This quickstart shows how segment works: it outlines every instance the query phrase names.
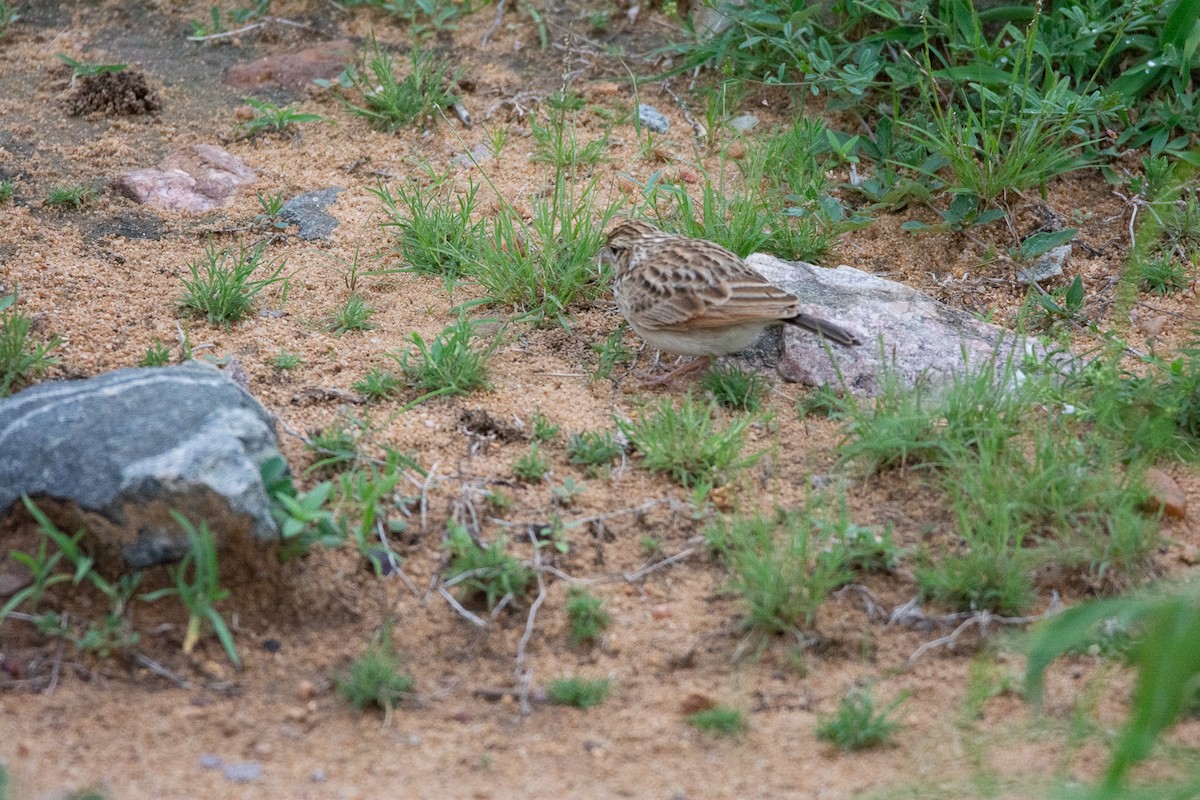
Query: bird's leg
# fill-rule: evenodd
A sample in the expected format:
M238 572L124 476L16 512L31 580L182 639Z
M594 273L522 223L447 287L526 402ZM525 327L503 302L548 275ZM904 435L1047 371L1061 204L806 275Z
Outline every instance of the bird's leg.
M641 382L641 388L651 388L669 384L681 377L706 370L712 363L712 357L705 356L694 359L678 367L665 375Z

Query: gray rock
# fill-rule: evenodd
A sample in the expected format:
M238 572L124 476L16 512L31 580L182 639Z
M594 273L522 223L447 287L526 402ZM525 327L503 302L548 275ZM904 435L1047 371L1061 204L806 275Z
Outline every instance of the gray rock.
M97 554L136 569L178 560L189 550L186 535L169 515L173 508L197 524L207 521L219 548L276 540L278 534L259 472L262 463L279 454L273 419L257 401L210 365L193 362L173 367L123 369L86 380L44 382L0 402L0 515L5 515L24 493L68 521L71 531L85 524Z
M332 187L326 189L309 192L297 196L286 202L280 210L279 215L282 220L299 228L298 234L301 239L310 240L327 240L340 221L323 211L336 200L338 194L345 190L339 187Z
M244 783L251 782L258 779L262 774L263 770L262 763L255 761L248 761L225 764L221 768L227 780L237 783Z
M1018 365L1027 351L1045 358L1045 351L1032 340L1023 339L998 326L982 323L970 314L949 307L908 286L871 275L845 265L831 270L800 262L787 262L765 254L752 254L746 261L772 282L803 299L803 311L835 321L858 335L864 344L854 347L828 345L819 337L792 326L784 326L778 371L785 380L811 385L845 386L855 394L874 395L880 391L879 377L886 364L906 384L946 382L964 369L964 356L971 366L1005 360L1011 353ZM756 367L769 363L777 345L765 336L745 357Z
M324 783L327 779L327 774L324 768L319 767L312 770L310 774L310 780L315 783Z
M214 754L206 753L200 756L198 760L199 766L204 769L215 769L220 768L224 765L222 759Z
M750 114L743 114L733 118L729 122L729 126L738 133L744 133L754 128L759 123L759 119L756 115Z
M664 133L668 131L669 127L669 122L666 117L654 107L646 104L639 104L637 110L639 123L643 126L656 133Z
M469 169L473 168L477 165L489 161L493 158L493 154L487 145L483 143L478 143L471 147L468 153L463 153L456 156L449 162L451 166L461 169Z
M1033 283L1038 283L1063 274L1065 264L1072 252L1072 247L1069 243L1052 249L1037 258L1030 267L1019 270L1016 274L1017 281L1026 285Z

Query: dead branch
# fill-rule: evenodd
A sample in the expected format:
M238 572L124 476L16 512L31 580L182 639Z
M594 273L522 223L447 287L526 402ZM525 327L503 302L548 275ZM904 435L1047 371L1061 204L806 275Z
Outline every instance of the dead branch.
M185 689L190 688L190 684L185 680L168 669L139 651L134 650L131 654L136 662L147 669L152 673L168 680L175 684L178 688Z
M268 17L238 29L200 36L187 36L188 41L200 42L211 41L232 37L268 26L273 23L311 30L311 26L306 24L283 18L273 17Z
M478 628L483 629L489 626L487 622L475 614L463 607L444 586L440 585L436 589L456 613Z
M546 597L546 585L543 576L539 544L534 532L530 529L529 536L533 549L533 562L538 588L538 594L530 608L527 618L524 632L518 645L514 675L519 687L519 703L522 716L527 716L532 712L528 696L533 674L532 668L525 668L527 646L532 637L537 614Z
M505 6L506 0L498 0L494 19L492 23L484 33L481 39L481 46L486 46L492 35L497 31L501 24L502 17L505 10Z

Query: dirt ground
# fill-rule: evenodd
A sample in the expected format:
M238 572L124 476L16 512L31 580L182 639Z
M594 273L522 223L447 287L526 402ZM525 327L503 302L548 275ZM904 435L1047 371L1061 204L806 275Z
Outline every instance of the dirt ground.
M373 421L373 441L410 453L431 475L426 525L415 518L401 549L409 585L365 571L353 548L322 553L231 583L234 594L224 605L246 667L235 673L211 636L185 657L179 615L138 605L139 649L186 683L186 688L129 660L78 655L13 622L0 629L0 760L13 776L13 798L47 798L94 786L113 798L633 797L656 798L1040 797L1058 777L1093 777L1105 760L1104 736L1124 715L1130 676L1089 657L1064 661L1052 669L1042 718L1011 690L1024 664L1002 641L995 660L980 661L975 635L908 661L918 647L950 631L887 625L886 613L916 594L911 574L881 575L865 581L885 617L869 617L861 594L843 593L822 606L816 626L821 638L798 659L787 640L748 653L722 566L699 551L633 579L623 577L651 564L642 538L656 536L668 556L690 550L703 526L690 512L690 493L631 464L596 479L569 464L563 442L570 432L613 428L613 415L632 415L649 394L627 394L630 367L618 366L614 381L589 382L594 350L621 320L608 301L576 312L569 327L526 327L503 340L491 362L492 390L397 411L412 395L348 410ZM483 165L497 191L515 204L544 187L550 170L529 160L528 124L504 102L523 91L543 96L560 88L564 66L589 105L625 114L634 102L623 64L601 51L608 40L641 55L666 40L673 23L653 11L596 39L586 23L592 4L547 15L552 46L543 53L527 14L510 8L487 46L479 42L496 15L490 5L429 42L464 70L472 129L452 120L389 134L373 130L325 91L261 90L254 95L325 116L337 124L306 124L295 137L235 138L242 93L221 84L229 66L320 40L369 35L404 52L409 36L381 12L320 2L274 2L271 13L310 27L275 26L218 44L188 42L189 20L207 19L211 3L139 0L76 3L32 2L0 45L0 177L16 180L15 201L0 208L0 294L16 286L40 336L63 335L55 378L89 376L138 363L155 337L178 351L177 324L185 325L198 355L235 356L249 375L251 392L293 432L323 429L347 409L334 394L408 346L414 331L431 338L453 319L449 309L480 294L468 284L448 293L440 279L401 274L359 279L375 329L336 336L323 321L347 294L341 267L361 252L398 267L373 187L415 174L414 158L442 167L502 125L513 133L503 157ZM40 202L50 187L66 183L96 185L196 142L222 144L259 173L255 191L286 196L333 186L345 188L330 210L342 223L325 244L279 236L267 249L295 271L282 315L259 316L225 330L179 316L180 277L209 239L223 245L253 240L245 228L261 210L252 190L221 212L198 217L150 211L107 191L81 212L51 210ZM607 515L602 524L576 527L556 568L594 583L615 619L600 645L582 650L568 644L564 580L551 580L526 653L536 702L524 717L510 692L528 606L503 612L484 632L467 623L430 587L441 566L444 523L466 490L501 487L515 499L504 515L511 536L552 513L551 489L569 476L587 488L566 519ZM1001 229L915 238L899 229L906 219L936 220L931 210L914 207L844 236L828 259L907 282L949 303L1011 322L1026 293L988 253L1011 243ZM1093 316L1124 331L1129 320L1112 318L1116 281L1128 249L1129 209L1090 171L1052 183L1047 201L1032 196L1014 216L1031 230L1050 212L1081 230L1067 278L1082 276ZM802 506L813 477L835 469L836 422L798 418L794 401L807 390L775 381L770 396L773 422L754 426L750 446L769 455L727 493L731 507ZM846 497L857 524L892 526L905 548L946 536L952 521L914 476L851 477ZM143 117L67 116L63 104L70 74L55 52L91 63L127 62L144 71L161 94L162 110ZM350 709L331 683L388 623L417 690L391 719ZM908 691L895 746L844 755L813 733L850 687L869 684L884 703ZM653 83L640 92L672 121L655 162L642 159L629 123L615 129L601 185L619 198L618 171L643 181L656 171L685 169L699 157L689 124L672 95ZM512 462L528 449L528 439L483 441L463 430L463 410L484 410L503 425L529 424L533 408L562 428L548 481L530 486L512 478ZM607 702L586 712L539 702L546 683L562 674L612 679ZM725 739L687 726L684 711L696 696L746 711L750 731ZM1169 317L1158 348L1177 347L1199 319L1193 297L1141 299L1140 312ZM1174 574L1200 543L1192 521L1165 523L1158 567ZM787 93L761 91L745 101L766 128L800 111ZM259 779L236 785L207 761L261 763ZM282 434L283 450L297 473L314 460L295 437ZM1200 478L1186 465L1164 467L1194 499L1200 496ZM1171 734L1179 746L1200 747L1200 722L1192 720ZM285 375L270 364L282 347L304 360ZM580 138L600 135L599 115L582 113ZM1078 709L1094 713L1092 735L1078 735ZM991 695L974 715L965 702L982 691ZM669 86L686 99L687 76ZM259 307L281 307L270 290ZM1141 774L1163 774L1154 761Z

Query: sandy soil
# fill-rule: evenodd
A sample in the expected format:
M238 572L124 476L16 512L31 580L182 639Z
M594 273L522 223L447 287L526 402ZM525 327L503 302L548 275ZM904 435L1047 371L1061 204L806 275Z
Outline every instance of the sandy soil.
M488 45L478 45L495 9L483 9L431 43L465 70L473 129L442 120L427 131L376 132L327 93L266 90L255 95L300 105L337 123L304 125L297 137L234 138L241 95L220 82L228 66L323 38L364 37L373 25L380 41L404 49L408 36L380 13L317 2L275 2L273 13L310 24L311 31L277 27L217 45L186 42L187 20L207 18L209 2L38 2L0 44L0 178L15 178L18 192L0 224L0 294L17 284L39 334L64 336L56 377L83 377L138 363L155 337L178 350L177 324L185 325L198 355L235 356L249 374L251 392L293 432L322 429L347 412L372 419L372 441L405 450L432 473L426 526L415 520L400 548L412 586L370 575L351 548L228 580L235 594L223 607L234 627L246 669L234 673L213 638L184 657L179 612L139 606L134 617L142 651L187 683L186 689L132 662L66 653L16 622L0 628L0 759L15 779L15 799L52 797L94 786L111 798L293 798L462 797L809 798L970 796L1038 797L1055 776L1093 776L1105 759L1100 735L1070 736L1077 708L1093 711L1098 730L1116 725L1124 712L1130 677L1089 657L1061 663L1051 673L1046 716L1040 718L1013 693L1000 691L972 715L965 698L1022 671L1021 659L1001 642L996 659L976 660L976 636L908 663L914 650L947 631L907 629L870 618L859 594L838 595L820 610L817 642L799 659L783 639L747 654L723 568L700 551L634 581L621 577L648 564L641 540L652 534L670 555L688 550L703 526L688 511L689 492L631 465L595 479L567 463L566 433L612 427L613 416L633 414L648 394L628 394L628 366L608 381L588 382L596 345L619 325L610 303L577 309L569 327L529 327L503 341L492 360L492 390L396 413L411 397L351 408L324 390L342 390L407 345L414 330L429 338L451 320L450 308L480 294L467 284L448 294L440 280L405 274L360 278L360 289L376 311L374 331L335 336L323 321L347 293L341 267L359 252L398 267L372 186L414 174L413 158L442 166L504 125L514 133L503 158L484 165L496 190L513 203L544 187L549 168L529 161L528 125L501 102L521 91L543 95L559 88L564 63L575 73L571 86L597 108L626 113L633 103L622 66L591 43L585 11L550 16L552 49L541 53L528 17L511 10ZM40 201L52 185L106 181L193 142L220 142L257 170L264 195L344 187L331 211L342 223L327 244L279 236L267 248L296 271L281 316L260 316L225 330L179 316L180 277L209 239L223 246L253 239L245 228L260 211L254 192L244 193L225 211L201 217L152 212L107 192L80 213L49 210ZM535 693L560 674L613 679L611 699L588 712L536 703L530 716L496 691L510 689L528 607L503 612L485 632L470 626L428 587L441 566L444 523L465 490L500 487L515 499L503 516L515 534L552 513L550 490L568 476L587 487L567 519L612 514L602 524L574 528L557 568L595 583L616 620L599 646L576 650L567 641L564 581L551 581L527 651ZM907 282L953 305L1012 320L1025 292L989 254L1012 243L1003 229L915 238L899 230L905 219L936 220L932 211L914 207L844 237L829 258ZM1070 274L1083 276L1092 315L1110 326L1116 279L1128 248L1128 211L1096 174L1067 177L1014 210L1017 224L1031 230L1049 213L1081 227ZM751 446L769 455L722 496L729 507L796 507L804 503L811 477L835 468L836 423L797 417L793 403L805 390L776 382L771 393L772 422L754 427ZM129 62L146 72L163 96L163 111L149 117L67 117L61 107L69 73L56 52L91 62ZM849 511L860 525L891 525L906 548L947 535L951 519L914 476L884 475L848 484ZM416 683L416 696L391 719L351 710L330 683L386 624ZM895 746L846 756L814 736L815 725L851 686L870 683L884 703L908 691ZM659 86L643 86L641 95L671 118L660 161L641 160L630 125L617 127L601 185L616 198L618 170L643 181L657 170L685 168L699 156L681 109ZM462 429L462 411L481 408L502 424L528 424L534 407L562 428L549 480L535 486L514 480L511 466L528 441L482 441ZM688 727L683 712L694 695L747 711L749 733L723 739ZM1171 319L1157 346L1176 347L1197 320L1193 298L1140 299ZM632 28L606 34L634 54L649 52L670 30L670 20L648 11ZM1172 572L1200 543L1200 531L1178 522L1166 525L1158 566ZM885 611L912 598L915 584L905 572L864 582ZM260 779L240 785L201 764L205 756L262 763ZM769 125L795 112L787 94L761 93L747 103ZM313 460L296 437L283 435L284 452L298 471ZM1187 466L1167 469L1195 499L1200 480ZM1179 744L1200 747L1200 723L1190 722L1172 735ZM282 347L304 359L285 375L270 364ZM599 135L603 121L592 112L582 114L580 136ZM73 600L72 613L100 612L95 597ZM568 27L578 33L569 56L559 47ZM9 528L2 552L23 535ZM262 307L280 307L270 291Z

